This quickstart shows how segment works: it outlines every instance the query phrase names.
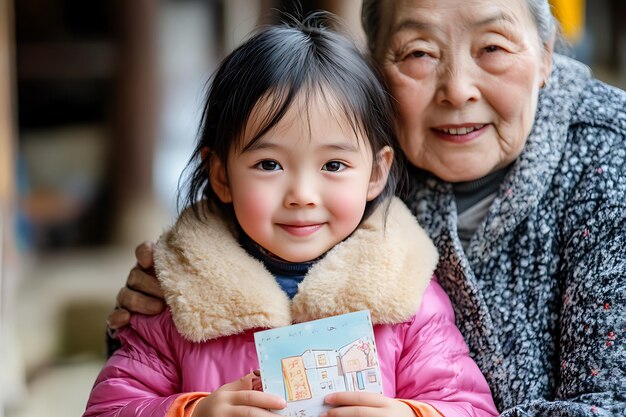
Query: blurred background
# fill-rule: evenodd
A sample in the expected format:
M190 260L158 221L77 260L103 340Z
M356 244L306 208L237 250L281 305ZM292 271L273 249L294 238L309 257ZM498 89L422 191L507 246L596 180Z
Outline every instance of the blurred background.
M134 247L143 240L155 240L176 215L176 192L179 176L193 148L206 82L218 62L258 24L275 21L273 9L295 11L293 0L0 0L0 417L48 417L81 415L92 384L104 360L105 319L134 261ZM575 56L592 67L599 79L626 88L626 2L622 0L553 0L553 5ZM359 22L360 0L302 1L301 10L328 9L343 17L355 38L364 39Z

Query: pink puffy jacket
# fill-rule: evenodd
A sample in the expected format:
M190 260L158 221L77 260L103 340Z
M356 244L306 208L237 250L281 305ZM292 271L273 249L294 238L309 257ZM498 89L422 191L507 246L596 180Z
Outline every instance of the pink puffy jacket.
M368 308L371 312L385 396L419 401L428 404L444 416L492 416L498 414L485 379L472 359L455 323L451 304L446 294L431 276L437 261L437 255L430 241L403 204L394 201L384 228L380 212L375 213L348 239L335 247L309 271L293 300L289 300L263 265L246 254L220 219L200 224L188 213L184 213L175 226L159 239L155 256L157 273L166 293L169 309L156 316L133 315L130 325L118 332L123 346L109 359L95 382L84 416L164 416L182 393L203 391L210 392L258 368L253 335L254 331Z

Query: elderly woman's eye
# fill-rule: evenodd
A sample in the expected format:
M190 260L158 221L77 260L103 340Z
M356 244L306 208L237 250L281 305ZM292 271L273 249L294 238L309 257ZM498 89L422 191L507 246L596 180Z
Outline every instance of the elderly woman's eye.
M424 51L417 50L419 51L414 51L409 54L409 57L414 58L422 58L427 56L427 53Z
M485 52L490 53L496 52L502 50L502 48L496 45L488 45L490 46L486 46L484 49Z

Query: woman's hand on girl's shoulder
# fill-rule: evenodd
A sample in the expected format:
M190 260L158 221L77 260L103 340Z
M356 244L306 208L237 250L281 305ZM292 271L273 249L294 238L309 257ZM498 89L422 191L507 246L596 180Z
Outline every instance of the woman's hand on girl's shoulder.
M271 394L265 393L260 390L260 382L258 372L252 372L238 380L224 385L214 392L198 402L192 414L192 417L275 417L275 414L268 410L277 410L282 409L287 405L284 399Z
M331 394L325 396L325 403L336 407L324 413L319 417L352 417L357 416L380 417L415 417L415 414L408 405L396 399L386 397L381 394L366 392L340 392Z
M131 314L136 313L151 315L157 314L163 311L165 307L164 296L163 291L156 277L153 264L154 244L151 242L144 242L135 248L135 255L137 263L131 270L127 277L126 285L120 289L116 298L116 307L109 315L107 321L109 328L115 330L125 326L129 323Z

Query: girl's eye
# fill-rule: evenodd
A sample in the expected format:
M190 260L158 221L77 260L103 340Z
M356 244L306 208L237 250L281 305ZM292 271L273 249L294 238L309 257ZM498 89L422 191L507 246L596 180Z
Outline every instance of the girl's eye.
M329 161L322 167L322 171L323 170L331 172L338 172L343 170L347 167L346 166L345 164L339 161Z
M257 168L264 171L277 171L282 169L282 168L279 163L273 160L264 160L256 164L256 168Z

